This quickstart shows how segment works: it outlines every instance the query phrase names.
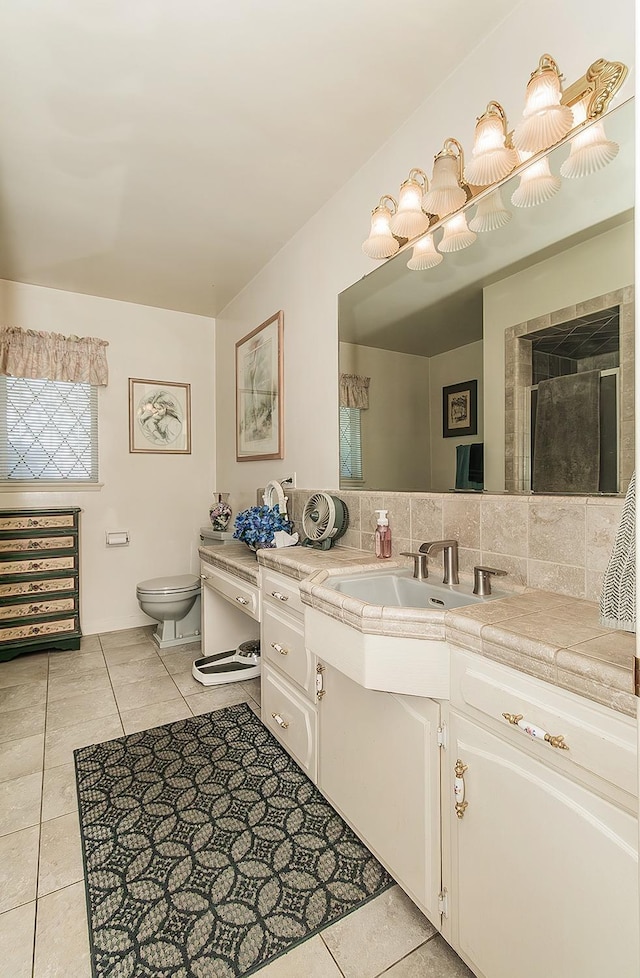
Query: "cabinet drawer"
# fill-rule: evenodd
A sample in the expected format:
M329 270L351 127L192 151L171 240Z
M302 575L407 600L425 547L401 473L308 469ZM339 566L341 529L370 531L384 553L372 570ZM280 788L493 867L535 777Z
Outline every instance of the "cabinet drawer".
M53 615L62 612L74 612L76 608L76 601L74 597L55 599L39 599L15 603L0 605L0 620L4 620L22 618Z
M5 531L31 529L48 529L71 528L75 526L75 517L73 513L60 514L21 516L0 516L0 531Z
M258 587L224 572L210 565L206 565L206 571L203 567L201 579L204 586L215 591L235 606L258 622L260 618L260 593Z
M310 695L315 692L315 676L313 665L315 658L305 647L303 622L281 610L272 606L265 601L262 625L262 655L290 679Z
M317 782L317 717L316 708L303 700L287 682L279 677L267 663L263 663L262 680L262 721L301 767L313 782Z
M283 607L292 612L304 613L304 606L301 600L298 582L285 576L272 571L262 570L262 588L265 601Z
M76 538L72 535L44 536L43 535L17 538L0 539L0 553L41 551L46 550L71 550L75 548L76 544Z
M75 576L57 578L38 581L21 581L5 584L0 584L0 602L4 599L25 595L24 596L50 593L55 592L71 591L77 588L77 582Z
M11 575L19 575L64 570L75 570L77 557L73 555L61 557L52 557L36 558L17 560L8 560L0 562L0 575L4 576Z
M29 624L0 627L0 644L35 638L58 637L65 633L79 634L79 625L77 616L62 619Z
M558 765L569 774L579 777L581 771L590 773L632 795L637 795L637 752L635 723L631 718L543 682L477 656L456 651L452 657L452 705L483 720L493 729L501 731L502 736L520 747L527 745L537 754ZM563 736L567 749L559 749L543 739L535 738L503 717L503 713L522 717L527 724L553 736Z

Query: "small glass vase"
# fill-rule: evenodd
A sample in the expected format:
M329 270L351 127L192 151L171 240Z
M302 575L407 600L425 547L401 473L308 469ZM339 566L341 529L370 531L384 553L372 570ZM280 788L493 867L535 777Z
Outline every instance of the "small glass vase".
M209 511L210 521L213 529L219 531L226 531L232 515L232 510L228 502L229 493L216 493L217 498L211 506Z

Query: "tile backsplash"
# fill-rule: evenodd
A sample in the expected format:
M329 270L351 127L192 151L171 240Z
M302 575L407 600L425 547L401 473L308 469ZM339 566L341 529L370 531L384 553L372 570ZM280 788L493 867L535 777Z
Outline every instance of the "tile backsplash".
M388 508L392 537L392 556L399 559L400 551L415 551L424 541L451 538L458 540L461 579L471 579L474 565L483 564L506 570L508 576L499 580L500 590L533 587L595 601L599 600L603 577L613 546L623 504L622 498L525 495L518 496L451 493L418 493L323 490L342 499L349 510L349 526L339 545L374 552L375 509ZM316 489L288 490L290 514L299 532L304 503ZM435 575L442 571L442 555L430 559L430 572Z

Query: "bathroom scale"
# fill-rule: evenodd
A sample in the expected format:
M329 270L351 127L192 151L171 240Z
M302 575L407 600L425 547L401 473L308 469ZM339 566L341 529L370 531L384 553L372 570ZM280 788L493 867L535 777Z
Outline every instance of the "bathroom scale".
M241 644L237 649L217 653L196 659L192 667L192 674L195 679L204 685L216 685L251 679L260 675L260 640L251 640Z

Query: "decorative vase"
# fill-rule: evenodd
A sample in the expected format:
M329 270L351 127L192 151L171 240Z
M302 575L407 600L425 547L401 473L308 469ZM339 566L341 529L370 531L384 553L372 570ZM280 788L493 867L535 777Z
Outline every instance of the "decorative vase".
M211 506L209 512L211 524L214 530L223 531L227 529L232 514L232 510L228 502L229 493L217 493L217 499Z

